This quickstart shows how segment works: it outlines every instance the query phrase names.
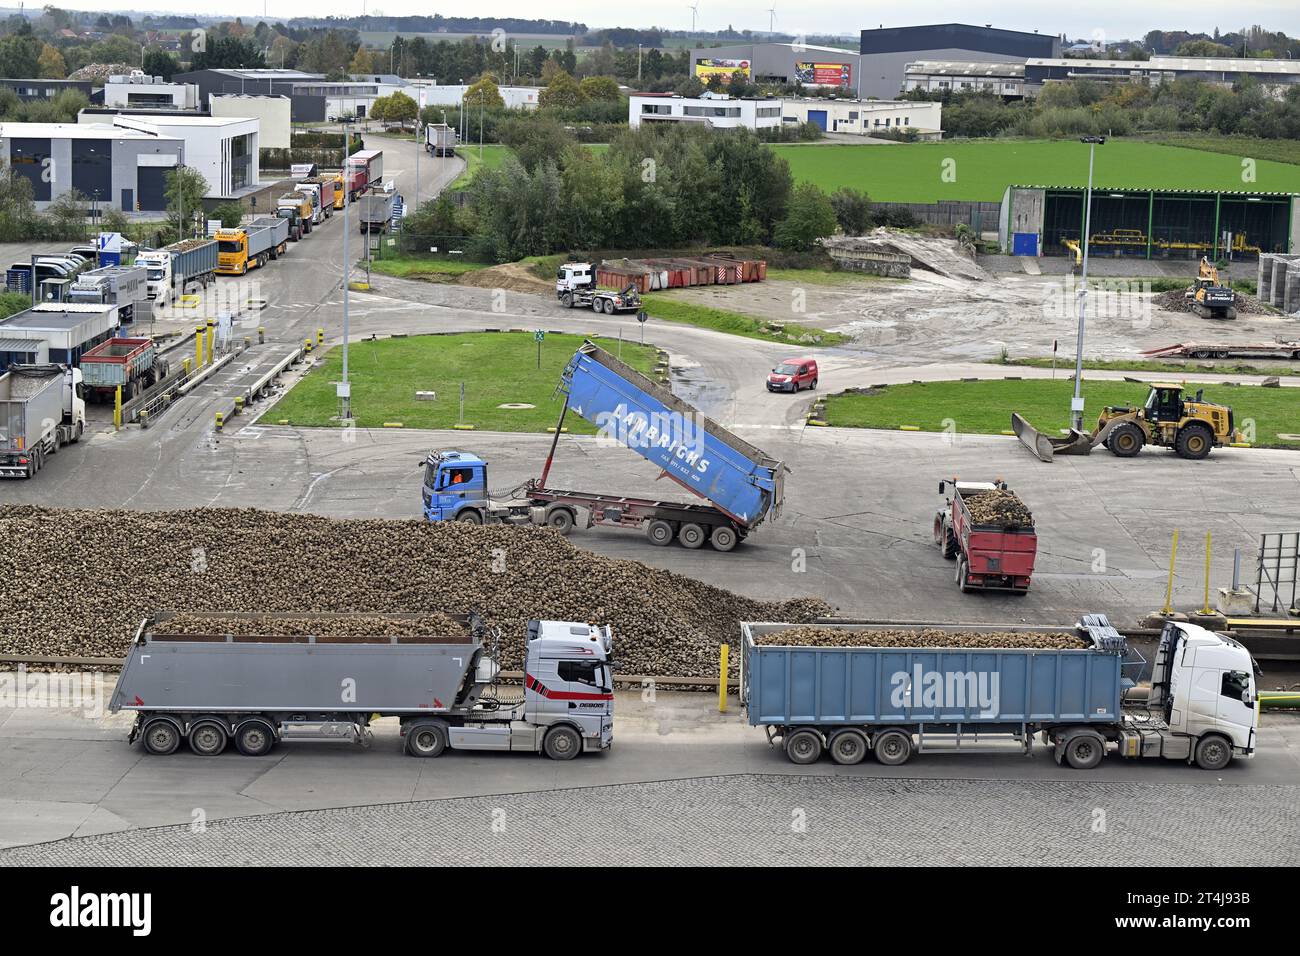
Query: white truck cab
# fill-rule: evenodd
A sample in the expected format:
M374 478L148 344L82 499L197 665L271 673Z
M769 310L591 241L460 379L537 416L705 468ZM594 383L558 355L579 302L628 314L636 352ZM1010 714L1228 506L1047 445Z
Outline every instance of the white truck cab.
M591 263L584 263L570 262L560 266L557 273L556 290L557 294L590 289L595 284L594 270Z

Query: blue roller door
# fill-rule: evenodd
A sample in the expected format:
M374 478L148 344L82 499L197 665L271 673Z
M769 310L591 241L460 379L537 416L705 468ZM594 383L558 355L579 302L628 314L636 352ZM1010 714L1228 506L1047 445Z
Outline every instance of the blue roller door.
M823 131L827 130L827 110L809 110L808 115L808 120L816 124Z

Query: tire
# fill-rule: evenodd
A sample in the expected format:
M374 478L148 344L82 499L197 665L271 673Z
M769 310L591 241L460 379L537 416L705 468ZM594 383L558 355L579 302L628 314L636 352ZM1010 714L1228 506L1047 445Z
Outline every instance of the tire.
M807 729L801 729L786 737L784 747L787 758L793 763L800 765L809 765L817 762L822 755L824 748L820 735L815 731Z
M735 530L725 525L715 526L709 540L716 551L729 552L733 550L740 539Z
M1193 424L1185 427L1179 432L1175 441L1175 450L1179 457L1190 460L1202 460L1209 455L1213 447L1213 435L1208 427L1198 424Z
M457 514L456 521L460 522L476 524L483 524L482 516L476 511L472 509L468 509Z
M898 730L890 730L877 735L874 741L873 751L878 762L887 766L899 766L911 758L913 747L910 735Z
M674 534L672 525L665 521L657 519L647 525L646 536L653 545L662 547L670 544Z
M704 528L694 522L681 525L678 536L683 546L689 549L700 549L707 540L708 536Z
M190 750L197 755L204 756L217 756L225 750L228 743L229 737L224 727L215 720L204 720L195 723L191 728L187 738Z
M75 428L71 439L71 443L77 443L81 440L84 430L84 422L78 422Z
M973 592L976 588L968 582L969 568L969 563L966 557L963 555L957 558L957 562L955 576L960 592L964 594Z
M1203 737L1198 741L1194 753L1195 764L1202 769L1213 771L1221 770L1233 760L1233 749L1228 740L1217 734L1210 734Z
M836 764L845 765L854 765L862 762L869 750L867 739L860 731L850 729L837 732L831 737L828 748L832 759Z
M271 750L275 742L275 734L270 725L261 720L248 720L235 729L234 741L236 748L242 755L255 757L264 755Z
M440 756L448 747L448 736L446 728L442 724L430 722L420 722L407 727L405 747L407 754L418 757L431 758Z
M1134 457L1140 453L1146 441L1145 436L1141 428L1130 422L1126 422L1117 426L1108 437L1107 446L1116 457L1128 458Z
M572 294L565 292L560 297L560 303L566 308L573 308L574 301Z
M1105 753L1104 743L1096 737L1090 734L1079 734L1068 741L1065 746L1064 755L1064 760L1072 769L1087 770L1095 768L1101 761Z
M543 743L543 750L550 759L559 761L572 759L582 752L582 740L578 732L568 725L559 725L551 728L545 736Z
M814 378L810 385L810 390L816 390L818 385L818 379Z
M555 508L546 516L546 525L564 535L569 535L575 523L573 514L568 508Z
M161 718L155 718L146 724L141 735L146 751L155 755L168 755L172 753L179 747L181 740L181 735L178 728L169 720Z

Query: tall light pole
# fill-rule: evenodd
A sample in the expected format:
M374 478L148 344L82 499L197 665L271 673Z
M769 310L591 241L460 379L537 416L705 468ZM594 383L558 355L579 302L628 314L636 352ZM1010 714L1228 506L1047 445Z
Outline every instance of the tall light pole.
M1078 293L1078 326L1076 348L1076 361L1073 398L1071 403L1072 423L1075 429L1082 430L1084 403L1081 390L1087 290L1087 274L1090 228L1091 199L1095 152L1095 146L1104 144L1107 139L1103 136L1086 136L1080 141L1090 146L1088 183L1086 188L1083 233L1082 272L1081 283Z
M351 419L350 396L350 384L348 378L349 316L350 263L348 238L350 230L348 213L350 206L350 184L349 167L350 129L347 124L343 124L345 128L345 144L343 162L344 211L343 222L343 310L342 377L337 387L340 420L345 422Z

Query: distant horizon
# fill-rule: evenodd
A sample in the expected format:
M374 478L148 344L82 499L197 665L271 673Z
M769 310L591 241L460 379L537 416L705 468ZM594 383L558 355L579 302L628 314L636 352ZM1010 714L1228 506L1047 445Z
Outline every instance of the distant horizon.
M1155 0L1140 6L1108 0L1085 9L1044 11L1040 5L1017 0L995 4L982 0L954 0L944 15L926 20L914 17L882 20L879 13L867 14L845 0L827 0L814 6L802 6L788 21L780 3L773 0L775 32L794 36L814 34L855 38L863 29L958 22L1047 35L1066 34L1070 41L1098 37L1108 43L1139 40L1150 30L1185 30L1191 33L1236 32L1255 25L1291 36L1300 35L1300 4L1278 0L1246 0L1233 6L1231 16L1240 23L1224 23L1222 6L1202 0L1175 3L1170 0ZM499 0L482 18L553 19L584 23L590 31L618 28L691 32L692 9L684 2L672 13L672 21L626 26L639 16L639 5L622 8L621 24L601 23L609 14L607 5L582 0L569 6L563 16L539 17L535 4L516 0ZM254 25L259 19L283 22L304 17L300 12L285 17L260 0L234 0L228 12L215 17L201 0L179 0L167 9L129 10L120 7L121 0L82 0L75 4L54 4L62 9L83 13L128 15L137 23L145 16L189 16L218 21L239 18ZM733 0L697 0L696 29L699 33L749 29L759 39L769 31L769 10ZM375 16L466 16L462 13L436 11L410 0L323 0L315 5L309 18ZM644 6L646 20L666 15L661 6ZM34 19L41 11L27 6L20 11ZM0 7L5 16L20 12L19 6Z

